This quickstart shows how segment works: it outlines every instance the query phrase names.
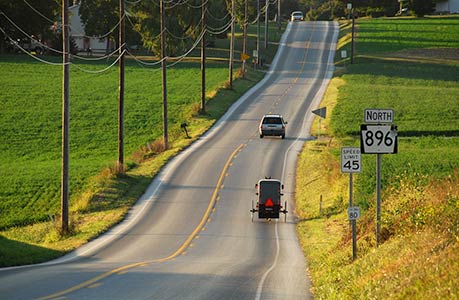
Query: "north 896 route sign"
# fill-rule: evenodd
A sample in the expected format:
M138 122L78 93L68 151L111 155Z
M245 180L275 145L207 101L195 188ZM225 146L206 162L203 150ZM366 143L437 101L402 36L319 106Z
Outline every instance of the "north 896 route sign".
M361 142L361 152L364 154L392 154L397 153L398 148L397 137L397 126L393 125L386 125L366 124L362 124L361 127L361 136L360 134Z

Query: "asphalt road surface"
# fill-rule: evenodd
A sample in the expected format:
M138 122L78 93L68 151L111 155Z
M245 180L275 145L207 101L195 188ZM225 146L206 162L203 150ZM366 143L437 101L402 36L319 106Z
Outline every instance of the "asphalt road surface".
M242 97L208 133L168 164L131 211L126 220L101 237L62 258L45 264L0 270L0 300L31 299L111 300L118 299L197 299L255 299L311 299L310 284L307 274L307 266L296 235L294 210L295 164L303 143L310 139L311 111L317 108L333 70L332 64L338 27L335 22L296 22L289 25L281 41L278 54L264 80ZM255 217L252 223L249 210L256 199L254 184L266 176L282 180L285 185L283 200L287 200L289 213L285 224L283 218L269 222ZM267 113L280 113L288 123L285 139L274 137L259 138L257 129L260 118Z

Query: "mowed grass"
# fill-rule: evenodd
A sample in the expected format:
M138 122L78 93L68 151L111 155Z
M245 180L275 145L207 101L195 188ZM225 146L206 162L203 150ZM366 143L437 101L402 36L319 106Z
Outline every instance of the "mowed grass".
M454 16L452 17L404 18L359 19L357 20L358 28L356 33L358 41L356 52L358 54L371 54L387 52L394 52L400 50L426 48L447 48L456 47L459 39L459 33L457 29L459 25L459 17Z
M31 61L25 57L15 59L0 59L0 80L2 84L0 122L1 135L0 140L0 172L2 176L0 183L0 210L2 214L0 221L0 228L22 225L44 220L59 212L60 206L61 130L61 111L62 107L61 84L62 68ZM117 160L117 123L118 73L116 67L100 74L86 73L71 65L70 80L70 193L74 197L86 188L90 178ZM136 149L162 137L161 69L142 68L133 63L127 63L125 79L125 150L128 158ZM187 63L185 67L177 66L168 70L168 109L170 134L173 138L180 133L180 123L190 121L195 104L197 109L200 102L200 79L201 73L199 64ZM223 64L210 64L207 68L207 85L208 91L216 90L228 77L227 66ZM79 67L92 71L103 69L105 64L82 64L78 62Z
M327 119L322 121L322 132L326 136L314 142L307 143L299 160L296 196L298 213L301 219L297 229L308 261L315 299L459 299L458 263L459 259L459 122L459 58L453 59L442 57L443 49L423 52L425 47L451 47L447 53L459 52L458 18L445 18L357 20L356 59L352 66L345 59L338 62L342 69L338 70L328 89L322 105L327 107ZM397 154L382 156L382 186L381 245L375 246L375 219L376 155L362 155L362 173L354 175L354 204L361 207L361 217L357 222L357 260L352 261L351 230L346 216L349 203L349 175L340 173L340 150L342 146L359 146L359 132L365 108L394 109L399 145ZM418 58L410 56L407 49L436 56ZM339 48L349 47L346 33L342 33ZM401 33L405 38L396 38ZM342 26L343 32L349 29Z
M75 59L71 65L70 84L70 232L64 235L60 229L60 208L62 67L39 63L25 56L0 56L0 81L4 88L0 96L2 130L5 134L0 139L0 170L3 180L0 184L0 266L10 266L42 262L62 255L78 247L102 233L123 219L130 207L143 193L151 181L169 159L196 140L218 120L233 103L265 75L266 66L257 70L249 68L244 80L241 76L239 61L235 62L233 72L233 87L228 86L228 63L224 55L218 59L209 59L206 64L206 113L200 112L201 74L199 59L191 58L177 64L168 63L167 80L169 149L164 150L162 140L162 114L161 71L158 65L149 68L127 57L125 75L125 152L126 174L116 174L115 167L117 156L117 131L118 71L116 66L106 72L100 72L114 60L93 62ZM272 32L269 51L264 51L268 63L273 59L280 34ZM188 124L188 139L180 126L184 121ZM48 61L60 62L60 57L45 57ZM248 43L254 44L253 37L249 37ZM226 53L228 49L218 49L222 53Z
M340 89L342 100L338 103L334 113L336 117L331 120L331 125L338 136L355 135L360 131L360 125L363 121L363 111L367 108L392 108L395 113L395 122L398 126L398 133L402 136L423 136L428 135L459 136L459 108L457 96L459 92L459 74L457 64L447 65L396 61L392 63L376 60L362 59L356 64L347 67L348 73L341 76L348 84Z

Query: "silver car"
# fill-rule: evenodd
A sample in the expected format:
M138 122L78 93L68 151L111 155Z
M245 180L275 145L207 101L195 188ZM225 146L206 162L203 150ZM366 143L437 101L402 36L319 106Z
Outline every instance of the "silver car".
M285 122L282 116L278 114L266 114L268 115L264 115L260 122L259 127L259 135L261 139L265 136L279 136L283 139L285 138L286 126L287 122Z
M295 21L303 21L304 19L303 13L300 11L295 11L291 13L291 16L290 21L294 22Z

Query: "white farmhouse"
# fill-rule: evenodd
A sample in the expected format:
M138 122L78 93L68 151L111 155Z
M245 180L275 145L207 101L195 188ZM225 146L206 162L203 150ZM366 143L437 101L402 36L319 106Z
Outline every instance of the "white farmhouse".
M70 34L73 39L78 47L78 51L99 52L105 52L107 47L107 38L91 37L86 35L85 32L84 25L81 20L79 13L80 4L76 1L74 1L72 6L69 7L69 14ZM111 42L109 47L110 49L114 48Z
M459 13L459 0L437 0L436 3L435 12L437 13L454 14Z

